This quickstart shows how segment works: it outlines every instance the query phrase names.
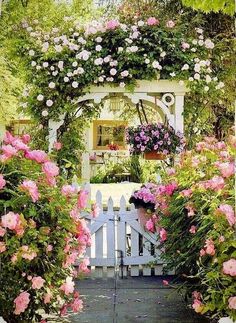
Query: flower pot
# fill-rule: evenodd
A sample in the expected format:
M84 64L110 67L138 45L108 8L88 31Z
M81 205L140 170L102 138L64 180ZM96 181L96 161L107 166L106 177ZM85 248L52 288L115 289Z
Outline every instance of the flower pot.
M151 152L145 152L144 154L144 158L147 160L162 160L166 159L166 155L165 154L154 151L149 151Z
M146 209L142 207L141 207L137 209L138 219L139 224L145 228L146 223L150 218L150 214L148 214Z

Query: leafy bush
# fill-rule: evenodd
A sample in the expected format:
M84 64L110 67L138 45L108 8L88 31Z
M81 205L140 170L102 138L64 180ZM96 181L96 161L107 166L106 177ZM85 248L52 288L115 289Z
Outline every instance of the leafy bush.
M74 286L73 277L77 276L79 272L86 271L86 259L82 260L85 249L90 243L90 235L85 222L79 213L87 206L87 192L78 189L70 185L63 185L63 181L59 174L59 168L52 162L44 151L30 149L28 145L30 139L29 135L25 135L20 138L14 137L8 132L4 138L4 142L1 148L0 163L0 209L1 213L0 222L0 262L1 266L0 277L0 315L8 322L39 322L45 313L59 313L64 314L69 308L77 312L83 307L78 292L74 292ZM72 266L77 259L81 259L79 270L74 270Z
M159 217L153 219L152 229L155 223L162 242L161 246L165 251L162 256L167 265L167 269L174 269L184 280L184 285L187 289L188 296L192 293L194 310L199 313L209 313L214 317L229 316L236 320L236 252L234 198L234 177L235 169L233 157L236 149L236 138L231 136L228 143L218 142L213 138L207 137L203 142L199 142L194 150L183 153L175 169L167 169L166 183L162 188L157 199L156 211ZM164 207L161 201L165 203Z

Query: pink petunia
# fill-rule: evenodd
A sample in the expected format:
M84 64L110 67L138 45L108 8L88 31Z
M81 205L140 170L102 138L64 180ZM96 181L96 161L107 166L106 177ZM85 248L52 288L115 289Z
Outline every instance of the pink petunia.
M19 315L24 312L27 308L29 304L30 300L30 294L28 292L24 291L25 292L21 292L15 299L14 301L15 305L14 315Z
M62 143L60 142L54 142L53 147L56 151L58 151L62 149Z
M169 282L166 280L162 280L163 285L165 286L169 285Z
M28 192L31 197L33 202L35 202L39 199L39 195L38 188L35 182L31 180L24 180L22 184L20 185L20 189L22 189L24 191Z
M233 259L233 258L223 263L223 273L227 275L229 275L233 277L235 277L236 275L236 259Z
M205 242L205 250L206 254L213 256L215 253L215 248L214 243L212 239L207 239Z
M32 288L35 289L41 289L43 287L45 280L40 276L36 276L38 277L33 277L32 280Z
M3 142L6 144L10 144L11 145L15 139L15 137L8 131L7 130L3 138Z
M187 190L182 190L180 193L181 196L186 197L191 197L191 196L193 192L191 189L185 189Z
M0 174L0 189L3 189L4 188L6 184L6 180L4 178L2 174Z
M74 313L80 312L83 308L83 301L77 297L76 297L70 305L71 308Z
M89 266L90 262L88 257L85 257L81 262L79 265L79 271L83 272L84 273L89 273L90 271L87 267Z
M49 290L48 292L44 294L43 300L44 304L47 304L51 302L52 294Z
M201 301L197 299L194 299L194 301L192 305L192 307L195 311L196 313L200 313L202 311L203 307L203 305Z
M29 134L24 134L24 136L23 134L21 138L23 142L23 143L28 144L30 142L31 138Z
M3 237L5 235L6 231L6 229L4 229L4 228L0 226L0 237Z

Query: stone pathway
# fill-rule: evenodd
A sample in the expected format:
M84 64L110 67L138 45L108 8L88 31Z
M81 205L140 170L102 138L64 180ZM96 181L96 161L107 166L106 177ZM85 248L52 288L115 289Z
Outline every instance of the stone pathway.
M163 286L162 281L163 278L151 277L130 277L122 280L108 279L91 279L93 278L77 281L77 287L85 304L83 312L78 315L71 315L68 322L75 323L79 322L84 323L134 323L138 322L155 323L207 323L209 321L200 316L195 314L192 310L188 309L185 304L180 295L175 292L174 289L167 286Z

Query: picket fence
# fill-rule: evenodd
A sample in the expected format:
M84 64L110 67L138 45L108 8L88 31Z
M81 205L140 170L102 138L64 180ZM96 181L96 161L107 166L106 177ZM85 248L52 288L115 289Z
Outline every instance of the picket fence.
M85 214L92 237L92 242L91 247L87 249L86 255L90 260L90 267L92 275L96 277L113 277L117 275L124 277L128 275L133 276L140 276L163 275L163 264L160 258L160 251L157 247L159 243L155 234L145 231L143 227L139 224L138 219L137 211L133 206L128 204L122 195L119 208L114 208L113 198L109 198L105 208L102 203L102 195L100 191L96 192L96 203L99 205L100 213L98 217L94 219L90 215Z

